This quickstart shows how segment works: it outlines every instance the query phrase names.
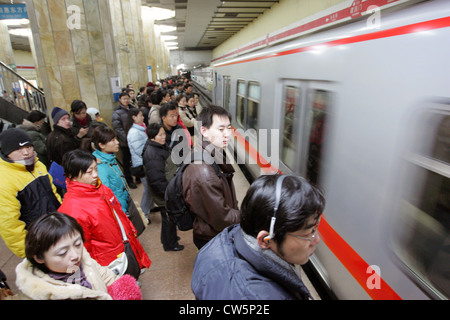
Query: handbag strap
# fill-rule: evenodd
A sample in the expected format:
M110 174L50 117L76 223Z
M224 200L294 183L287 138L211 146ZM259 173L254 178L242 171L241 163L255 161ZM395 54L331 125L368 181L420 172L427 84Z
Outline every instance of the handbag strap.
M108 164L113 171L120 179L124 186L127 191L127 192L131 198L131 192L127 184L125 178L124 180L123 174L121 174L117 173L117 172L112 165L108 163Z
M119 226L121 230L123 241L125 243L129 241L126 235L126 232L125 231L122 223L114 208L113 207L113 211L116 218L118 222Z

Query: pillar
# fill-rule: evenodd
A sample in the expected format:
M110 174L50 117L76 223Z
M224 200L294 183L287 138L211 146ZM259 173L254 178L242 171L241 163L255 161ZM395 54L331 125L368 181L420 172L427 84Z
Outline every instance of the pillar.
M113 110L117 103L113 101L113 94L110 80L114 77L121 77L123 87L127 83L137 83L144 80L144 75L146 71L145 60L141 58L143 45L138 45L141 38L135 32L142 32L142 23L138 14L141 4L141 0L27 0L27 9L33 36L38 69L50 111L56 106L63 108L69 111L71 102L77 99L83 100L87 105L98 109L107 123L111 124ZM129 51L120 50L124 40L126 34Z

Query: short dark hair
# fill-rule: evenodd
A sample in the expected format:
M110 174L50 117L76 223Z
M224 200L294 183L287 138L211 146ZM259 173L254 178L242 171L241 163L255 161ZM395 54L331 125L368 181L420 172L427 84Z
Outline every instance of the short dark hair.
M274 229L274 237L279 249L287 233L294 232L304 228L310 217L319 218L323 211L325 206L325 199L321 191L316 187L312 185L305 179L299 176L289 175L283 181L280 200L278 209L276 213L276 221ZM276 187L276 182L280 175L263 175L257 178L251 185L241 205L241 226L244 232L256 238L258 234L261 230L269 231L271 220L273 216L276 199L275 191Z
M220 117L228 117L231 123L232 117L229 111L228 111L222 107L216 105L212 105L212 104L207 107L203 108L199 115L198 114L197 120L201 126L202 126L208 129L210 128L213 122L213 117L214 115L218 115Z
M25 254L27 259L35 266L46 273L49 271L45 265L37 262L34 258L35 256L39 259L43 259L46 252L62 238L68 235L72 235L76 232L79 232L83 241L85 242L83 230L79 223L72 217L60 212L53 212L41 216L30 224L25 240Z
M62 165L64 168L64 173L66 178L72 179L79 176L85 173L91 165L93 161L96 161L96 158L89 152L85 150L80 149L76 149L71 151L64 154L62 161Z
M148 138L149 139L154 139L159 132L162 127L162 124L158 123L151 123L147 128L146 130Z
M186 95L183 93L181 93L177 95L176 98L177 103L179 103L183 97L186 98L187 101Z
M86 103L81 100L74 100L71 104L71 112L76 114L82 110L84 108L88 109L87 108Z
M119 101L123 96L127 96L130 97L128 92L123 92L119 94Z
M25 119L33 123L37 122L45 118L46 118L46 114L38 110L32 110Z
M101 150L99 145L100 143L105 144L111 141L112 140L116 137L114 130L106 126L98 126L94 131L92 134L92 141L94 145L97 150Z
M162 105L161 106L160 110L159 111L161 120L164 117L166 117L169 111L173 110L177 110L178 105L177 102L171 101Z

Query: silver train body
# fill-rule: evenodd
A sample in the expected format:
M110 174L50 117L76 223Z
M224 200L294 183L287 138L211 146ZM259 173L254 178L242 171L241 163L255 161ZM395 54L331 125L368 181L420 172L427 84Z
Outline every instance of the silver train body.
M322 239L311 261L323 281L339 299L448 299L450 295L450 209L450 0L419 2L397 10L381 12L379 29L368 28L365 18L245 54L214 61L212 65L213 89L213 102L228 109L232 113L235 142L230 148L239 163L243 163L253 177L276 172L305 176L324 190L327 204L319 230Z

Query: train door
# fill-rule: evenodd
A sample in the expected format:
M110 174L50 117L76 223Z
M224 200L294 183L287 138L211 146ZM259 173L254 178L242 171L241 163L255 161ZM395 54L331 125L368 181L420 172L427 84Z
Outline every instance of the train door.
M390 246L393 250L405 273L425 292L434 299L450 299L450 278L449 274L450 256L450 131L450 102L431 103L430 108L418 113L416 122L411 124L410 142L402 166L399 185L395 190L399 190L397 206L395 212L394 223L390 223L391 227Z

